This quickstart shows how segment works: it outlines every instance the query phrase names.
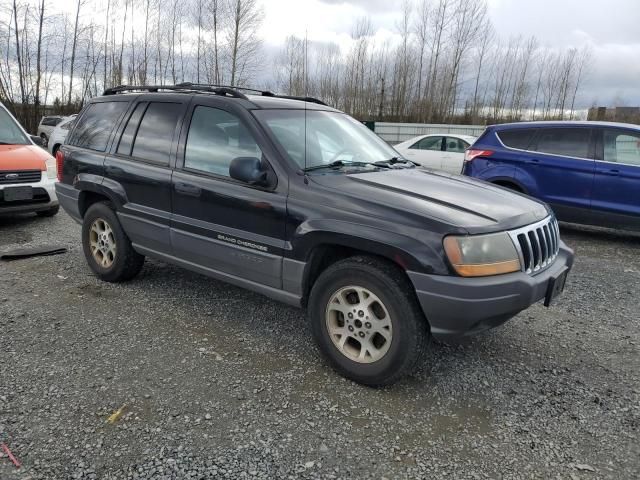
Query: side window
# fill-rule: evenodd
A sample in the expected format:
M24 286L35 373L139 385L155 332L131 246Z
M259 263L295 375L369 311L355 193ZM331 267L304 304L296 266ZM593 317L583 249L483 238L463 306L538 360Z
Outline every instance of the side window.
M69 144L101 152L105 152L108 140L114 127L127 108L129 102L117 102L102 102L91 104L80 118L74 131L73 138L69 139Z
M464 153L467 145L466 143L459 139L451 137L446 137L446 151L451 152Z
M186 144L185 157L185 168L197 170L223 176L229 176L229 167L233 159L237 157L252 157L261 158L262 154L260 149L250 133L236 116L223 110L204 106L197 106L194 111L190 125Z
M622 130L605 129L603 138L604 142L604 160L610 162L622 163L640 166L640 133L636 133L628 131Z
M427 137L422 139L414 144L410 147L411 149L430 150L441 150L442 141L443 137L439 136L434 137Z
M117 151L118 154L129 156L131 153L134 138L136 133L142 116L148 104L149 103L143 102L137 105L128 120L125 128L121 136Z
M537 142L536 151L558 155L582 158L588 158L589 154L590 128L548 128L541 130Z
M182 104L176 103L170 103L152 102L149 103L139 124L131 152L131 156L154 163L165 166L169 165L170 156L173 139L182 108ZM132 118L129 121L130 124L136 124L132 114ZM129 127L128 124L125 133Z
M529 149L531 142L532 141L536 131L535 129L513 129L511 130L504 130L497 132L497 134L502 143L508 147L518 149L525 150Z

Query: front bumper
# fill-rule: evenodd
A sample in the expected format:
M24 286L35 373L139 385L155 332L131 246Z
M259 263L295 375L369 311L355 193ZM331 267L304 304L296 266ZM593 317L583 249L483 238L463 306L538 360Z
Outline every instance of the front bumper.
M570 269L573 263L573 251L560 241L559 253L553 264L543 271L535 275L518 272L488 277L469 278L423 274L414 272L407 272L414 285L419 302L430 325L432 335L439 340L450 340L475 334L500 325L531 305L545 298L550 280L558 276L566 269Z
M37 194L33 201L7 202L3 201L4 195L0 193L0 215L7 214L44 211L51 209L59 205L58 199L55 188L56 179L49 179L44 171L40 182L12 184L6 184L0 185L0 192L2 192L5 188L31 186L34 190L34 194Z

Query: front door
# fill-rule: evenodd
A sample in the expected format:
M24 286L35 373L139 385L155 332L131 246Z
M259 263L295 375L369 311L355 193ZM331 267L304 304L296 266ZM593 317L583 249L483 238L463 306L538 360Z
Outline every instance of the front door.
M621 226L640 225L640 133L634 130L618 128L598 129L598 142L595 179L592 200L592 208L594 212L602 217L604 225Z
M550 127L540 129L533 141L532 149L536 152L525 152L518 156L522 159L521 166L535 181L538 191L530 193L551 204L560 219L570 221L589 210L591 202L595 165L593 160L595 147L594 136L590 127Z
M215 98L201 99L192 105L188 114L187 128L183 130L179 163L172 180L173 211L171 237L174 254L179 259L231 277L275 288L281 288L282 257L285 246L285 226L287 183L269 165L269 157L273 155L253 120L243 111L234 111L233 107ZM238 157L257 157L270 169L274 186L271 190L255 187L229 178L229 168L232 160Z

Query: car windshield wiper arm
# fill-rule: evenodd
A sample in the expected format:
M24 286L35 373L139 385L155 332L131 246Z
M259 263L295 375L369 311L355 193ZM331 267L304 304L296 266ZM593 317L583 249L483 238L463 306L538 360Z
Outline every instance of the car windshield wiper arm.
M410 163L415 165L415 163L409 160L403 158L397 157L391 157L390 159L374 162L375 165L380 166L386 166L393 165L399 163Z
M338 168L346 166L364 166L369 165L377 167L391 168L384 163L379 164L376 162L367 162L361 161L349 162L345 162L341 160L337 160L327 164L323 164L307 167L302 171L307 172L320 169L331 168Z

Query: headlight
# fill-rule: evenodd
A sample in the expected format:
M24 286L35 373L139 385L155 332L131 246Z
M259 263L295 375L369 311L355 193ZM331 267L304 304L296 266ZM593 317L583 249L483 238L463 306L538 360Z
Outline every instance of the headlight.
M515 272L521 270L521 266L517 250L506 231L494 234L471 236L446 236L443 243L445 251L449 260L458 274L467 277L488 276Z
M52 157L46 160L47 176L48 179L56 179L57 177L57 168L55 159Z

